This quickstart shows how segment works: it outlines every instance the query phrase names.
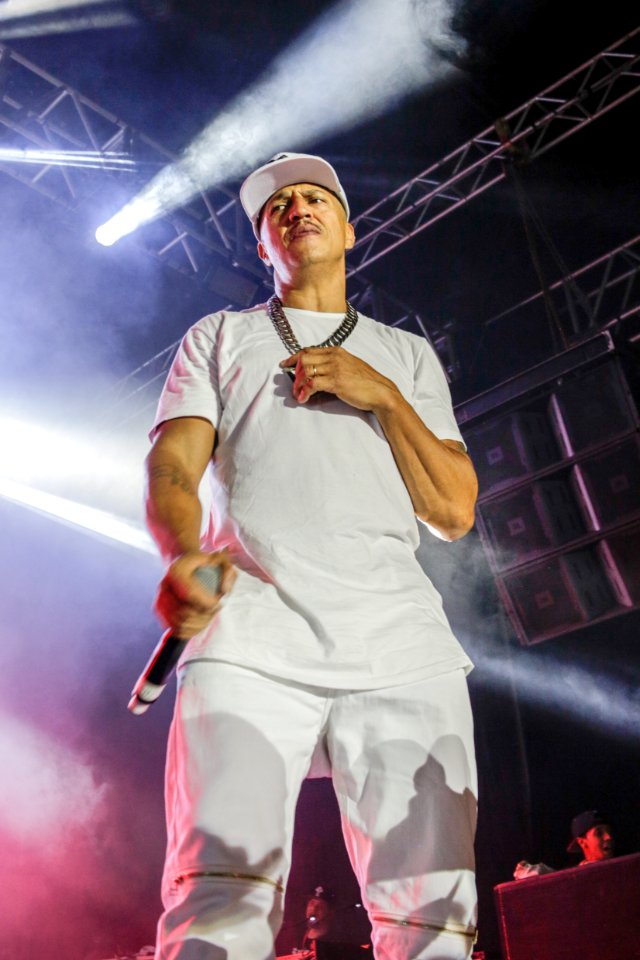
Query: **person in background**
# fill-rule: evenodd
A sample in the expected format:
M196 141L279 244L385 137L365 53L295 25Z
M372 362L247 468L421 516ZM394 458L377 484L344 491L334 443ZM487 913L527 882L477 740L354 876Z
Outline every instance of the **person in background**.
M610 823L595 810L589 810L578 815L572 820L571 827L572 839L566 850L570 853L582 852L583 858L580 862L580 866L614 858L615 844Z
M611 859L614 855L615 843L611 828L607 820L594 810L589 810L581 813L574 817L571 823L571 832L572 838L567 848L567 852L574 854L580 852L584 854L579 866ZM525 879L534 876L539 876L555 872L554 868L543 863L531 864L522 859L516 866L513 877L517 880Z

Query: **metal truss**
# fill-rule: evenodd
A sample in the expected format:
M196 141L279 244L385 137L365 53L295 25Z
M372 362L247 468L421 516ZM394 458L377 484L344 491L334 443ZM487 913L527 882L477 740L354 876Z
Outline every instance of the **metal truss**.
M638 28L468 142L409 181L356 218L358 240L350 258L349 277L354 275L412 238L440 219L505 178L505 161L514 162L534 159L638 92L640 88L640 28Z
M360 238L350 256L348 275L351 279L350 297L361 311L369 310L380 321L427 336L435 346L451 379L458 373L450 327L435 327L410 307L371 284L360 271L505 177L504 161L536 157L640 90L639 28L497 123L356 218ZM73 210L103 194L105 176L111 177L114 195L121 189L124 201L142 185L142 171L176 161L175 154L0 43L0 125L6 129L0 145L92 151L129 156L136 160L136 173L106 172L104 168L84 169L46 164L26 171L0 162L0 170ZM215 290L220 288L220 273L230 266L236 273L237 284L246 289L245 307L257 295L267 296L271 285L254 253L254 243L236 194L223 186L198 194L188 205L137 230L136 239L145 250L169 266ZM140 373L146 381L133 392L144 391L160 377L175 349L174 343L129 376L125 383ZM223 276L222 285L228 288L229 280Z
M552 297L557 314L563 325L571 329L571 339L575 341L640 314L640 234L627 242L553 284L546 293ZM179 344L177 340L119 381L110 397L108 416L120 424L154 409L167 372ZM433 343L450 378L456 380L458 373L458 364L453 342L453 325L444 328L436 340L431 337L418 314L411 312L402 313L402 304L396 301L386 304L379 289L363 287L359 297L351 298L361 311L375 315L395 311L400 316L394 325L409 328L417 324L417 330ZM524 313L533 310L539 314L545 291L540 291L483 322L485 327L501 322L519 324Z
M55 162L37 164L37 153L21 164L0 161L0 170L70 209L77 210L104 195L105 177L110 176L114 194L125 200L137 192L153 170L178 160L175 154L14 51L0 43L0 131L0 147L12 147L16 153L29 147L41 151L67 152L70 164ZM137 243L162 262L242 306L269 296L272 288L268 277L255 255L255 243L235 191L222 187L200 193L182 208L140 228L134 236ZM422 334L443 350L442 362L450 376L455 368L447 332L422 319L413 309L361 277L354 283L351 298L363 311L364 305L375 306L377 320ZM92 157L92 165L78 164L77 157L81 150Z
M151 171L176 161L177 156L157 142L9 48L0 43L0 127L5 127L0 146L35 147L42 150L93 151L107 159L114 154L130 157L136 164L126 173L110 171L114 196L126 199L138 192ZM235 193L223 186L199 196L179 211L141 229L137 238L145 249L174 268L202 279L221 258L243 267L251 274L261 275L243 222L244 218ZM77 209L104 192L106 171L98 163L95 169L74 168L50 163L21 169L14 164L0 163L0 170L71 209Z
M592 334L605 326L624 321L640 312L640 234L629 241L551 285L547 291L540 291L483 322L485 327L501 322L518 323L525 312L533 310L540 312L542 301L546 294L551 298L558 317L573 341L586 334Z

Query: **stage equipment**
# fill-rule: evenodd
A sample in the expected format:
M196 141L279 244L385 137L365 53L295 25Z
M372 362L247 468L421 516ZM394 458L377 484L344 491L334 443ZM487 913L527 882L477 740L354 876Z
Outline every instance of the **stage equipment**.
M500 121L500 134L492 126L355 218L358 240L350 256L349 277L416 235L438 219L504 178L504 168L494 160L512 158L514 151L525 152L529 161L639 91L640 28L604 51ZM233 129L214 121L188 149L181 161L162 173L101 229L101 242L113 242L146 222L194 199L198 193L226 180L239 177L290 136L287 127L276 125L276 137L238 145ZM254 97L263 109L265 94L270 102L284 93L266 83L238 100L232 119L246 127L244 111L247 97ZM232 147L224 159L218 156L221 142ZM310 140L321 131L307 131ZM200 157L207 155L206 166Z
M495 161L524 155L529 162L639 91L640 32L638 28L572 72L441 160L434 164L354 219L358 239L350 257L349 277L353 275L404 243L446 215L506 177L504 165Z
M78 148L119 151L133 142L137 161L175 162L177 158L155 141L131 127L18 54L0 45L0 93L6 91L0 110L0 122L11 131L18 146L25 142L39 147ZM189 205L141 230L141 241L145 250L169 266L206 284L222 259L261 286L256 292L265 299L272 293L261 266L255 261L253 237L240 211L236 192L220 186L195 195ZM518 136L523 145L528 135L534 138L534 147L547 149L640 90L640 79L636 67L639 29L597 55L572 74L510 115L511 143ZM490 175L497 157L507 156L509 148L491 127L355 219L364 231L363 242L377 230L401 243L443 216L435 210L429 218L426 210L432 206L449 213L504 177L503 171L495 180ZM435 346L451 379L458 374L451 327L424 320L410 307L371 284L362 275L363 261L351 271L350 299L362 313L370 312L377 320L425 335ZM98 185L89 172L61 171L48 165L25 177L16 166L0 164L0 169L72 209L95 195ZM414 215L421 218L416 229L404 227L403 218ZM157 375L158 356L149 361L151 380ZM544 98L551 92L558 95L558 100ZM612 277L610 289L621 289Z
M6 128L6 148L54 151L57 158L86 154L105 158L114 156L132 159L130 165L108 165L97 160L95 164L51 163L43 157L42 165L32 162L37 154L32 152L28 163L4 162L0 155L0 171L74 211L95 203L96 194L105 192L104 174L109 170L114 196L124 184L128 192L135 174L177 162L177 157L156 141L126 123L8 47L0 45L0 124ZM221 305L229 309L267 299L273 291L271 281L255 254L255 240L235 192L222 185L196 196L188 206L141 229L135 236L145 252L224 298ZM453 353L452 328L428 322L409 306L359 274L349 296L358 309L385 323L421 334L434 345L450 378L457 376L457 359ZM144 383L137 382L133 392L146 404L146 385L164 372L166 358L170 362L175 344L159 357L154 357L124 380L118 389L119 396L142 370ZM154 393L148 404L154 404L158 396Z
M4 147L0 146L0 163L28 164L41 167L45 166L68 167L82 169L94 169L109 171L139 173L144 166L159 166L159 164L141 164L127 153L110 151L76 151L72 150L64 151Z
M633 548L640 543L640 436L634 367L616 349L610 332L604 332L460 405L455 411L478 473L480 488L477 516L478 527L501 597L520 641L527 646L640 606L640 579L633 562Z
M319 17L308 30L275 60L260 79L224 108L184 151L179 161L159 173L143 190L98 229L95 239L108 246L141 226L184 205L215 185L239 179L287 144L294 149L378 116L411 94L436 83L452 72L451 58L464 52L465 42L450 29L455 10L452 0L431 0L429 18L418 24L413 0L347 0Z
M517 881L501 884L493 889L500 928L503 956L506 960L625 960L640 960L637 926L638 891L640 887L640 853Z
M541 315L543 298L548 297L552 303L554 311L567 335L571 337L590 331L594 332L615 318L622 323L638 311L640 304L640 235L636 235L624 244L579 269L568 274L548 287L491 317L483 322L483 327L503 329L507 336L514 325L522 326L531 318L537 318Z

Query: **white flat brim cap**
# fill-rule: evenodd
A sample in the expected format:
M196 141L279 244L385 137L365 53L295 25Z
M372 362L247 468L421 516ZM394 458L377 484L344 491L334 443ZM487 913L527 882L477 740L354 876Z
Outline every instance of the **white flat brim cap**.
M283 187L298 183L316 184L333 192L338 198L344 208L348 221L350 213L346 195L333 167L321 157L313 155L290 153L279 153L248 176L240 188L240 200L244 210L252 224L255 236L259 239L258 220L261 210L270 197Z

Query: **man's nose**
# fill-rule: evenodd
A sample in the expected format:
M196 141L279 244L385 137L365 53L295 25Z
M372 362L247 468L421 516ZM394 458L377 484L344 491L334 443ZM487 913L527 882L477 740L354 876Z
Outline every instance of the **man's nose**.
M309 215L309 205L306 199L302 197L293 196L291 200L288 213L290 220L295 221Z

